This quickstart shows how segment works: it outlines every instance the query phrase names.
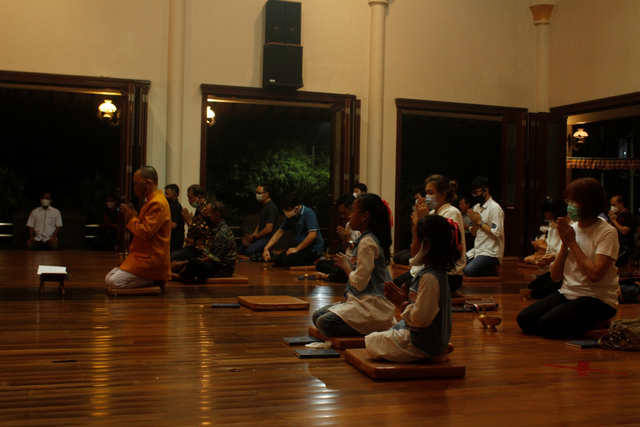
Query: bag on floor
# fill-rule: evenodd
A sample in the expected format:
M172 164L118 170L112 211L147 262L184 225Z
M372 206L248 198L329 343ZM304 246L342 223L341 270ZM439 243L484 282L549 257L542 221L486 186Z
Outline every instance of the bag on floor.
M640 351L640 318L634 319L621 319L612 321L609 328L609 332L599 339L598 343L602 348L613 350L623 350Z

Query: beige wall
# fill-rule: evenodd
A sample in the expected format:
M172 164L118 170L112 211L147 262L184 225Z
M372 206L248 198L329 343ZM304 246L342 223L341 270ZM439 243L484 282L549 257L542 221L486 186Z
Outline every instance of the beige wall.
M551 18L550 45L550 88L549 99L551 107L570 104L640 91L640 0L557 0Z
M394 198L396 123L395 97L534 108L536 31L526 0L391 0L386 17L385 115L384 120L384 172L382 196L390 200ZM148 163L158 166L161 177L165 175L166 135L169 0L0 0L0 69L7 70L151 80ZM636 74L640 64L640 27L636 22L640 12L640 0L557 0L551 20L550 102L552 106L638 91L640 84ZM199 174L201 83L260 87L265 0L186 0L186 23L182 183L183 187L198 181ZM355 94L363 103L361 172L366 173L369 22L368 0L302 0L302 43L304 47L303 90Z
M0 0L0 70L107 77L148 80L152 82L149 96L148 163L156 166L163 181L166 149L166 108L168 0L111 0L107 1L63 0Z

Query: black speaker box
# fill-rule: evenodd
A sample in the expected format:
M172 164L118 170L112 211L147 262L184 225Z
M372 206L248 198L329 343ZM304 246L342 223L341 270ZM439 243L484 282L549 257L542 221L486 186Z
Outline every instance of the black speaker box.
M292 44L301 45L301 3L275 0L268 0L265 6L265 43L273 43Z
M263 49L263 87L284 87L299 88L303 86L302 75L302 46L285 44L267 43Z

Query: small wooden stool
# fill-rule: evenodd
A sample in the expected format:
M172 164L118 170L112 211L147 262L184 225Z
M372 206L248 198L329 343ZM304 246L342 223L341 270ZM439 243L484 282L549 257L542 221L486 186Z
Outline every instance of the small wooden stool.
M40 295L44 296L44 282L59 282L59 295L65 295L64 281L70 277L67 273L41 273L40 276L40 282L39 291Z
M409 379L432 378L463 378L466 374L466 367L463 365L455 365L450 361L442 363L417 362L409 363L394 363L386 361L377 361L370 358L366 349L349 349L345 351L345 359L362 372L374 379Z
M309 336L315 337L319 338L324 341L331 341L333 347L340 350L355 348L365 348L365 340L364 336L358 337L327 337L320 333L318 329L314 326L310 326L308 332Z
M291 310L308 310L310 303L290 296L239 296L238 299L239 304L255 311L268 311Z

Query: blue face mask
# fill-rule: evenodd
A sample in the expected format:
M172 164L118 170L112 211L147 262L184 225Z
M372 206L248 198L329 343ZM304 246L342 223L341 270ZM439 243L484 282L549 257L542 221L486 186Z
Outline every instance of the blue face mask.
M426 195L425 197L425 201L428 206L430 210L434 210L437 206L436 196L430 195Z
M580 207L574 204L569 204L567 207L567 214L570 219L575 222L578 222L580 219Z

